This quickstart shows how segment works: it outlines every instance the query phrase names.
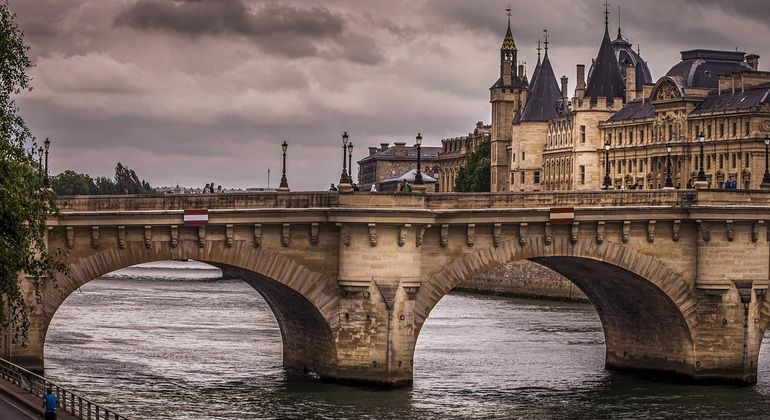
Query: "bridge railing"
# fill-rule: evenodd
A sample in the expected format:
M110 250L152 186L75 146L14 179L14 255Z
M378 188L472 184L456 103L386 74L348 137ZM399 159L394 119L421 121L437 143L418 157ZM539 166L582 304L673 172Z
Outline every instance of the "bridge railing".
M77 394L43 377L29 371L4 359L0 359L0 379L7 381L21 388L40 399L41 407L43 397L49 388L56 394L58 402L58 409L74 415L77 419L94 420L127 420L127 418L105 407L88 400Z

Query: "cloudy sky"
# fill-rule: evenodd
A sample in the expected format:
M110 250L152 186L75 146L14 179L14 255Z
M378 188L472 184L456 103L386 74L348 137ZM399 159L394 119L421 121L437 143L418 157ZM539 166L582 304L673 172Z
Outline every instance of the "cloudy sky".
M271 184L275 187L280 173L280 142L289 141L288 178L293 190L323 189L340 177L340 133L347 129L355 146L354 160L365 156L367 146L382 142L411 141L421 131L427 145L440 145L440 139L470 132L477 121L490 122L489 87L498 77L499 47L506 28L505 0L332 0L328 1L258 0L10 0L36 66L32 73L34 90L19 99L24 115L35 136L52 138L52 172L70 169L95 175L112 175L116 161L124 162L153 184L201 186L210 180L226 187L266 186L268 168L272 169ZM610 31L615 35L620 4L623 35L640 48L656 80L678 61L680 50L699 48L739 50L761 54L760 69L770 69L764 60L770 60L770 7L765 0L618 0L611 2ZM527 61L530 74L536 59L535 45L545 27L550 31L550 56L558 77L566 74L574 91L575 63L590 64L598 49L603 31L602 0L511 0L513 30L521 61Z

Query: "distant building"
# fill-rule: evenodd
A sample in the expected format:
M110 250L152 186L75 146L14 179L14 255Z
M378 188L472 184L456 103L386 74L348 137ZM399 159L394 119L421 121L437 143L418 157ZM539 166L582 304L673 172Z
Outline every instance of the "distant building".
M481 141L491 141L491 125L484 125L483 122L477 122L474 131L465 136L446 139L441 140L442 144L442 150L438 153L439 175L439 192L452 192L460 169L467 165L470 156L478 147Z
M359 166L358 173L358 184L361 191L369 191L373 183L377 185L377 189L381 190L379 183L387 179L401 176L411 169L416 169L417 149L412 146L406 146L406 142L395 142L392 147L387 143L381 143L379 148L375 147L369 147L369 155L357 162ZM421 159L422 173L433 178L438 178L439 174L438 157L441 147L430 147L422 146L421 150L422 154Z

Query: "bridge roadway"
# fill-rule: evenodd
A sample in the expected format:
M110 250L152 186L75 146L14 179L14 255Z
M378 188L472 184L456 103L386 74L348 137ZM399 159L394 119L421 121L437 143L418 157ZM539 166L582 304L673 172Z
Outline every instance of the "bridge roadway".
M290 192L141 196L79 196L59 198L61 217L48 221L48 247L65 251L69 273L40 281L40 300L34 299L34 278L24 282L32 308L29 347L12 347L13 361L40 372L43 368L43 350L47 328L58 307L78 287L109 272L144 262L187 258L207 262L245 281L262 294L275 314L282 334L284 363L288 370L329 380L395 386L411 382L415 344L421 328L436 303L463 280L519 258L532 260L569 278L594 303L604 328L607 368L675 375L694 380L740 383L755 383L759 347L770 320L770 305L767 295L770 261L767 222L770 217L770 193L764 191L650 190L530 193L438 194ZM185 225L184 210L207 209L207 223L200 226ZM555 220L555 207L571 209L575 218Z

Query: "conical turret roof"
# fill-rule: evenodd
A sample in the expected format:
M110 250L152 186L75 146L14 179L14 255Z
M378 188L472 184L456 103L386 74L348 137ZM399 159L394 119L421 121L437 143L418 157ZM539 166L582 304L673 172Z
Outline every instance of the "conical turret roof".
M618 68L618 64L617 60L608 31L607 25L605 22L605 30L603 39L597 57L594 62L592 71L589 78L585 93L585 97L590 97L593 103L600 97L611 98L625 98L625 87L622 76Z
M501 50L504 51L517 51L517 50L510 26L510 21L509 21L507 30L506 34L502 43Z
M559 117L559 109L563 100L560 89L547 54L545 56L534 75L526 105L520 119L521 122L532 121L547 121Z

